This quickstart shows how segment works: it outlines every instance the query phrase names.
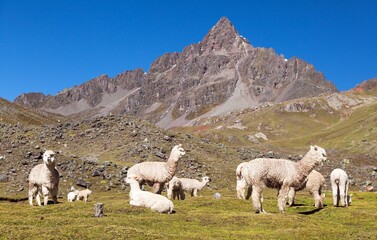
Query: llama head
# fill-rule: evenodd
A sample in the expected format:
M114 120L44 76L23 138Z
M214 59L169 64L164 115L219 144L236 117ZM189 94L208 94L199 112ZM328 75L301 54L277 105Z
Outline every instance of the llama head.
M171 158L172 156L174 160L177 161L184 155L185 155L185 151L182 147L182 144L181 144L174 146L171 152Z
M322 163L322 162L327 160L327 155L325 149L324 149L320 147L315 145L316 146L310 146L310 150L309 152L311 156L317 160L317 163Z
M207 176L206 176L202 178L202 181L207 183L211 182L211 178Z
M318 208L323 208L324 205L325 193L322 193L319 197L315 199L315 207Z
M55 161L55 152L54 152L51 150L46 150L43 155L43 160L46 165L54 165Z
M137 180L139 179L137 175L133 174L131 175L126 177L125 181L127 184L131 184L139 181Z

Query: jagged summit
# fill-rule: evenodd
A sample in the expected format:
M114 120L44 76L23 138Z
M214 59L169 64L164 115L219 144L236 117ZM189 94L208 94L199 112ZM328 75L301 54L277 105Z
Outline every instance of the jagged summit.
M221 51L222 49L229 50L235 47L239 47L242 42L248 43L247 40L241 37L238 32L230 21L227 17L222 17L210 30L201 42L201 48L207 51Z

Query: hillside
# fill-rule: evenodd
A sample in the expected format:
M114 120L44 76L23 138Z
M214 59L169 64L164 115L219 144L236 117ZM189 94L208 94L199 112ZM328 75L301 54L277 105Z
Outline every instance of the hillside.
M37 111L26 108L10 102L0 97L0 124L13 124L34 125L39 126L47 124L56 123L64 117L55 114L50 113L43 111Z
M188 154L180 161L178 176L198 178L208 174L213 180L211 184L212 189L224 188L235 189L234 174L235 168L240 162L250 160L256 157L288 158L295 161L307 152L309 146L314 144L324 147L328 152L329 160L319 169L327 179L332 169L340 167L348 172L352 180L352 187L363 190L366 184L376 184L375 169L377 165L376 138L377 96L356 92L336 93L313 98L305 98L274 104L270 103L218 117L213 117L196 122L195 126L164 130L140 118L122 115L91 118L84 120L65 119L61 122L42 126L3 124L0 130L0 185L6 196L26 196L27 184L26 180L31 167L41 162L41 154L46 149L52 149L58 152L58 168L62 174L61 194L72 185L90 186L97 191L119 191L125 187L122 179L126 176L127 168L141 161L165 161L174 145L181 143Z

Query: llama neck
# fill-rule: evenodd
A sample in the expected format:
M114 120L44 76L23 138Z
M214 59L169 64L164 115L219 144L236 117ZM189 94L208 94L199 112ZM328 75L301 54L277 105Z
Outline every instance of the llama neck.
M55 169L55 164L48 164L50 165L45 164L46 168L50 171L56 170Z
M130 183L131 191L135 191L133 192L137 191L141 191L139 183L136 181L134 183L134 181Z
M178 159L177 159L174 157L170 155L170 156L166 163L166 169L170 176L173 177L175 174L177 167L178 163Z
M300 161L296 163L298 173L302 179L306 178L310 173L317 165L318 164L315 158L309 153L307 153Z
M199 187L202 188L205 186L206 186L207 182L207 181L202 180L199 184Z

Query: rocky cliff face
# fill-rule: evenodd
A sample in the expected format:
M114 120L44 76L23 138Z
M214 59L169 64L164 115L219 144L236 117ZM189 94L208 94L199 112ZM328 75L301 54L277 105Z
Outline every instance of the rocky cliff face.
M370 79L363 82L357 85L354 89L354 90L358 91L362 90L360 91L368 91L377 90L377 78L372 78L374 79Z
M241 36L227 18L223 17L207 34L200 43L188 46L180 53L169 53L160 57L153 62L147 75L140 69L123 73L113 78L103 75L79 86L51 97L40 94L23 94L14 101L35 108L39 108L67 115L87 110L96 110L95 114L122 113L129 113L145 117L163 127L177 126L192 123L197 117L218 115L268 102L279 102L302 97L309 97L337 91L333 84L325 80L323 74L316 71L313 65L295 57L288 60L276 54L273 49L255 48L247 40Z

